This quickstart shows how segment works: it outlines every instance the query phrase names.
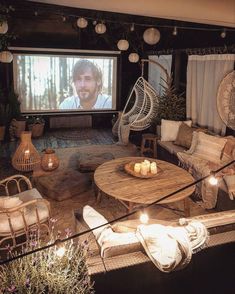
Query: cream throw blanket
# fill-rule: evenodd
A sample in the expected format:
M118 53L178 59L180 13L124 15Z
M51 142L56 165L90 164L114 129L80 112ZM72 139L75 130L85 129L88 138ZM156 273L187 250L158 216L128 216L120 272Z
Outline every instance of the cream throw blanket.
M197 221L190 221L188 224L185 219L180 219L180 226L172 227L174 226L166 226L157 224L147 225L138 225L136 232L122 233L117 233L113 231L110 225L106 225L93 231L98 243L101 248L101 256L104 256L104 252L110 246L119 246L124 244L128 245L132 243L140 242L144 248L149 257L158 268L160 270L164 272L169 272L184 268L190 261L193 253L201 249L205 246L208 239L208 233L206 227L201 223ZM91 207L87 205L83 210L83 217L90 228L94 228L100 225L107 223L107 221L104 217Z

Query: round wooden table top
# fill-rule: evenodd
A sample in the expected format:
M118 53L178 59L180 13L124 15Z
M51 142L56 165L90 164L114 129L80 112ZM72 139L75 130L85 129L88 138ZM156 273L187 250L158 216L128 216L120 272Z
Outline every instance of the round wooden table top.
M142 204L150 204L167 195L195 181L193 177L185 170L175 165L165 161L157 160L157 165L163 171L154 177L150 178L141 178L130 175L124 169L124 165L132 161L145 161L143 159L154 160L150 158L140 157L125 157L116 159L106 162L98 167L95 171L94 176L94 180L98 188L103 192L119 200ZM194 185L166 199L159 202L160 203L170 203L182 200L191 195L195 189L195 185Z

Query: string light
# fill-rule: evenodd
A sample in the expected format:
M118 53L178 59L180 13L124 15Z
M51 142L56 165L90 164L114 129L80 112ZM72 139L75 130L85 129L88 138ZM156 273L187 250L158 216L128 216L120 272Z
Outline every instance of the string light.
M220 35L222 37L220 38L225 38L226 36L226 30L224 28Z
M216 186L218 183L218 178L214 175L216 174L212 173L211 174L208 180L209 182L212 186Z
M142 213L141 211L140 220L142 224L147 224L149 220L149 218L148 214L144 211Z
M172 33L173 36L176 36L178 34L177 27L175 25Z
M61 258L64 256L66 250L64 246L60 247L56 250L56 255Z
M58 243L63 243L86 234L93 232L93 231L105 226L110 225L133 215L140 211L137 209L135 210L115 219L101 225L95 227L91 229L88 229L82 232L77 233L66 238L57 240L55 242L40 248L37 248L31 251L25 252L19 255L16 255L6 260L0 260L0 265L6 264L12 261L32 254L58 245ZM157 200L147 205L146 205L145 209L157 204L162 201L168 198L189 188L207 179L212 175L210 174L199 179L177 190L168 194L168 195L164 196ZM215 174L219 172L225 168L235 163L235 160L234 160L214 171L214 175Z

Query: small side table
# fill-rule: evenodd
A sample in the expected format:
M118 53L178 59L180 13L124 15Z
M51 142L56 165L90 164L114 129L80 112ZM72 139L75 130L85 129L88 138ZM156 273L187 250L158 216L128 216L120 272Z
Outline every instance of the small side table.
M154 134L148 133L146 133L142 135L141 148L141 156L145 156L144 152L150 152L152 154L153 158L157 158L157 144L158 136Z

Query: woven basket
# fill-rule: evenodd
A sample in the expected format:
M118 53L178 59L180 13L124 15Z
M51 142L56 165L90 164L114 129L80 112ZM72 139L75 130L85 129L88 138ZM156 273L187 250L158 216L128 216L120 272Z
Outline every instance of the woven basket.
M41 165L42 169L46 171L51 171L57 169L59 166L59 160L53 149L49 148L45 150L43 156L42 155Z

